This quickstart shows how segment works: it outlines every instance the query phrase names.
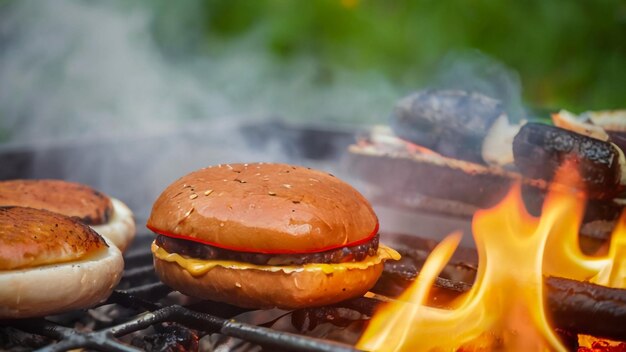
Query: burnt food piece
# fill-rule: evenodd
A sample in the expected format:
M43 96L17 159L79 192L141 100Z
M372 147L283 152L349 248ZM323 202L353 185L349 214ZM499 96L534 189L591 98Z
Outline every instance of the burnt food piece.
M577 167L580 174L582 184L576 185L586 191L591 198L602 199L612 199L619 193L621 188L620 183L621 173L619 161L619 153L616 147L610 143L602 141L549 125L534 123L526 123L514 139L513 148L515 163L521 173L528 178L551 181L560 166L567 160Z

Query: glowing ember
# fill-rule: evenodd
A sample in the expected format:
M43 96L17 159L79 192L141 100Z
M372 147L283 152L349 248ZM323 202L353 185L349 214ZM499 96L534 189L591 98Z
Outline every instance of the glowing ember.
M404 141L405 144L408 151L412 153L420 153L425 155L429 155L433 156L442 157L440 154L430 149L417 144L412 143L407 141Z
M374 351L461 350L516 350L520 351L565 350L546 321L543 308L542 263L545 245L555 220L552 216L545 216L538 220L530 216L526 211L521 200L520 187L516 186L500 204L491 209L477 212L474 218L473 227L479 259L478 273L472 289L448 310L433 308L424 305L433 281L448 260L459 241L459 235L454 235L443 241L429 257L415 284L396 302L386 305L376 314L356 347Z
M583 335L579 335L578 341L579 345L578 352L626 352L626 343L617 342L608 340L601 340L591 336Z

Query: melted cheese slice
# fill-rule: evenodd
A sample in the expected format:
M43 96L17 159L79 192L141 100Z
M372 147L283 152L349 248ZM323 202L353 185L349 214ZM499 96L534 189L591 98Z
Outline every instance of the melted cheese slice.
M357 269L365 269L386 260L399 260L401 256L396 250L380 244L376 256L371 256L360 262L350 262L333 264L317 263L311 263L302 265L282 266L278 266L258 265L249 263L233 261L213 260L207 260L191 258L174 253L169 253L154 242L153 241L151 249L156 258L169 262L176 263L194 276L198 276L203 274L215 267L220 266L228 269L243 270L250 269L275 272L282 271L288 274L293 272L310 271L321 271L326 274L330 274L336 271L352 270Z

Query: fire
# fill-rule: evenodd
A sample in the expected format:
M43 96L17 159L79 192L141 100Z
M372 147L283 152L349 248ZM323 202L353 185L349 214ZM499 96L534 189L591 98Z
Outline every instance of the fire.
M495 349L525 351L550 350L566 350L554 334L545 317L543 303L542 269L545 245L551 232L554 219L550 217L534 218L527 213L521 199L521 188L517 185L500 204L491 209L477 212L474 218L473 227L479 260L477 277L471 290L449 309L440 309L424 306L432 283L452 254L458 243L460 235L455 234L443 241L429 257L415 284L400 297L399 301L385 306L374 317L358 344L358 348L375 351L462 350L490 350Z
M572 163L566 161L559 170L545 200L540 219L529 215L524 206L519 185L513 187L505 199L493 208L476 212L472 225L479 259L477 275L471 290L446 310L426 306L432 284L452 255L460 240L460 234L454 234L444 239L429 256L416 282L396 301L383 306L375 315L358 344L358 348L375 351L470 350L511 350L515 351L566 350L554 333L544 313L543 277L550 275L591 282L611 287L626 288L626 210L622 214L612 235L607 255L585 255L579 245L578 234L584 213L586 200L580 179ZM608 341L602 341L582 336L581 346L589 346L595 350L615 347L607 345Z
M584 254L580 248L578 230L582 221L584 210L585 198L583 193L561 184L577 184L578 174L566 162L556 175L557 182L553 184L544 204L542 218L550 218L551 227L546 248L546 254L544 262L544 274L550 276L556 276L595 283L600 285L618 288L626 288L626 211L622 213L612 234L610 247L607 255L601 256L591 256Z
M597 284L617 288L626 288L626 210L620 216L618 223L613 232L611 239L611 243L608 255L604 262L605 264L598 274L593 277L591 281Z

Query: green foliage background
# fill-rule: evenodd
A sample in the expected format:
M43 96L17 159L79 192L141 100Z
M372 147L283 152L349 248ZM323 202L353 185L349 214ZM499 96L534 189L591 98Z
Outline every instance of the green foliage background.
M477 49L518 72L522 82L525 101L535 107L566 108L578 111L626 107L626 1L610 0L585 1L547 0L451 0L447 1L425 0L352 1L342 0L289 1L285 0L210 0L184 8L166 1L160 2L155 31L160 44L169 52L202 48L218 54L240 39L255 33L255 47L249 50L267 50L278 62L288 62L299 57L311 57L319 68L318 84L331 84L334 72L341 70L383 72L393 83L402 87L413 88L428 85L434 68L446 53L458 50ZM181 39L173 34L176 21L182 21L194 35Z
M527 117L548 120L550 111L565 108L577 113L589 110L626 109L626 0L213 0L182 1L70 0L0 0L0 73L5 84L0 86L0 142L66 138L100 132L128 129L183 124L188 120L230 116L278 116L299 121L368 124L385 122L395 102L410 91L435 86L475 89L503 100L510 118ZM112 82L120 82L119 89L111 89Z

